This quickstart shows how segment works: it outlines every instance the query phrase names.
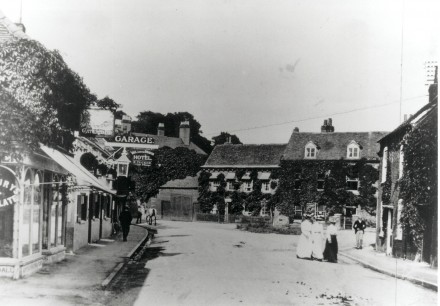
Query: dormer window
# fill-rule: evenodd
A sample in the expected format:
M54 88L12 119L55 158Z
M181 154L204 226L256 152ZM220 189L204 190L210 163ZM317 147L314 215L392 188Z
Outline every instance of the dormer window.
M353 141L351 141L347 148L347 159L359 159L360 157L360 151L361 147L360 146L357 142Z
M307 143L305 147L305 158L308 159L316 159L318 148L316 144L311 141Z

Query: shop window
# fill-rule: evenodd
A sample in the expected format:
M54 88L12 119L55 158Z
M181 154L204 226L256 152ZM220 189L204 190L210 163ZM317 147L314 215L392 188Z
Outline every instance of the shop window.
M82 195L78 195L77 200L77 218L78 222L87 220L87 196L84 194L80 194Z
M358 178L355 178L347 176L346 179L346 189L352 191L356 191L358 190L359 180Z
M18 184L15 175L12 171L5 167L0 166L0 178L1 182L0 195L0 257L12 258L17 256L16 252L14 252L17 248L13 249L13 238L14 208L18 200Z
M31 240L32 206L32 197L33 197L32 193L33 175L32 171L29 168L26 172L25 177L23 189L24 193L23 204L22 209L23 207L23 214L22 223L20 229L21 244L22 254L23 257L27 256L31 254Z
M105 216L108 218L112 217L111 216L111 200L110 196L106 196L104 197L105 201Z
M32 215L32 226L31 233L32 249L32 253L37 253L41 252L40 242L41 240L41 210L43 203L43 193L42 176L39 172L35 176L33 186L33 192Z
M54 247L63 244L63 217L64 213L63 208L63 204L62 185L63 183L60 176L54 174L53 178L52 191L52 202L50 212L50 243L51 247Z
M100 217L100 202L102 195L100 194L95 194L94 199L95 200L94 205L94 218L99 219Z

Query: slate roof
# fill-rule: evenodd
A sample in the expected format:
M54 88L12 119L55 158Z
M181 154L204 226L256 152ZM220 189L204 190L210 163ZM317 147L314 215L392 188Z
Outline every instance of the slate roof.
M28 38L28 37L16 24L12 22L0 11L0 42L10 39L15 38Z
M254 144L224 144L215 146L204 166L204 168L215 167L233 167L262 166L260 167L270 166L274 167L279 165L281 157L286 147L286 144L260 144L258 145Z
M418 124L427 118L431 113L436 112L437 112L438 107L438 103L439 102L436 101L429 103L424 106L415 113L415 114L411 116L405 121L392 131L383 136L379 141L380 142L386 142L390 137L399 133L405 132L407 129Z
M198 154L207 155L207 153L200 148L195 144L191 142L188 147L186 146L181 138L176 137L160 136L151 134L139 133L132 133L132 135L136 136L149 137L153 138L155 142L154 144L159 145L159 148L164 147L169 147L173 149L179 147L186 147L191 150L193 150Z
M346 159L347 153L347 146L353 140L361 146L360 158L366 157L369 160L378 160L379 158L377 154L380 148L378 140L385 136L388 132L339 132L323 133L293 132L287 145L284 154L284 160L300 160L305 159L305 146L310 141L314 142L319 147L318 149L317 160L333 160Z
M160 189L197 189L199 184L198 183L198 176L190 177L192 176L188 176L184 179L181 179L169 181L165 184L160 187Z

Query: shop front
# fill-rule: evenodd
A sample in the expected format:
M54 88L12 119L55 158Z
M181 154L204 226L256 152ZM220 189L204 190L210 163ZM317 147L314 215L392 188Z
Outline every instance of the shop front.
M62 260L65 255L65 223L67 202L65 185L67 172L42 152L27 156L19 162L7 157L2 159L0 167L0 276L18 278L26 276L40 269L45 262Z

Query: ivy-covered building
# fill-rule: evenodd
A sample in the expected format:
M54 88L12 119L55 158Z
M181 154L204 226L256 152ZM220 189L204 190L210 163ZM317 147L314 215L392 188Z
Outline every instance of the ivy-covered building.
M377 218L376 249L392 256L425 261L437 267L438 231L437 233L438 211L438 106L437 74L434 82L429 89L429 103L423 107L394 130L379 140L380 146L379 156L381 157L379 194L377 204Z
M379 150L378 140L387 134L383 132L334 132L335 128L332 124L332 119L324 120L320 133L302 132L295 128L286 147L280 166L279 181L279 187L276 194L277 199L276 208L284 215L294 218L301 218L305 212L314 211L318 218L323 218L329 214L340 213L348 215L354 214L359 206L368 211L374 211L376 207L376 186L378 175L379 158L376 154Z
M263 144L259 145L251 144L246 145L240 144L235 145L227 143L215 147L206 162L199 177L199 201L201 212L210 212L214 207L221 214L227 213L232 214L252 214L265 216L269 214L269 203L278 185L278 181L275 175L274 171L279 169L280 162L286 146L285 144Z

